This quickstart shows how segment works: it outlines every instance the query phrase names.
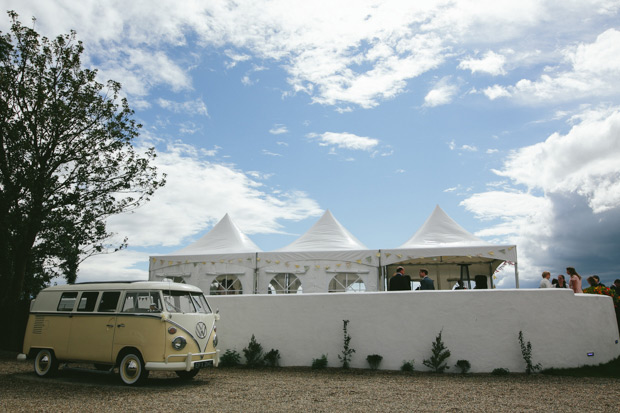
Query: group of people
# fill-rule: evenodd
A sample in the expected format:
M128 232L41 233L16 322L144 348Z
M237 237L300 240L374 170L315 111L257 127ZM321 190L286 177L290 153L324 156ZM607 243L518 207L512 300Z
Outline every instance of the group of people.
M389 291L400 291L411 290L411 278L409 275L405 275L404 267L399 266L396 271L396 272L389 282ZM428 269L419 269L420 282L420 286L415 289L417 290L435 290L434 281L428 277Z
M566 273L569 278L568 282L563 274L558 275L558 277L550 281L551 274L547 271L542 272L542 278L539 288L570 288L576 293L582 293L582 278L573 267L566 267ZM597 275L592 275L586 279L590 287L599 287L597 286L605 287L605 285L600 282L600 277ZM617 294L620 294L620 279L616 279L610 288L615 290Z

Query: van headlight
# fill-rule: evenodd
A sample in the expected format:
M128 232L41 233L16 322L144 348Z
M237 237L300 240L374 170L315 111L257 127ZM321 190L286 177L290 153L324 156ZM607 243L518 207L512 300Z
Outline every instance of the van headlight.
M218 343L218 339L217 334L214 334L213 342L213 346L216 347Z
M176 350L181 350L185 347L187 343L185 338L181 336L177 336L179 337L174 338L172 342L172 347Z

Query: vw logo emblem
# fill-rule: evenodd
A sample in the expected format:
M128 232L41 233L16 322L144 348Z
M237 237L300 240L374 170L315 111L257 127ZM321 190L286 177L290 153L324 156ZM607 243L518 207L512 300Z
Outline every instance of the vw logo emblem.
M204 322L200 322L196 324L195 332L200 339L204 339L206 337L207 331L207 327Z

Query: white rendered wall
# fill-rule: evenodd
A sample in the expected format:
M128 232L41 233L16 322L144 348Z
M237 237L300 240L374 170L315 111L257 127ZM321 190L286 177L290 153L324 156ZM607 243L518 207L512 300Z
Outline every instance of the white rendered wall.
M610 297L585 294L573 294L571 290L537 289L533 290L480 290L436 291L277 295L207 296L211 306L220 310L221 319L218 323L219 348L222 354L228 349L234 349L242 355L253 333L266 352L272 349L280 350L280 366L310 366L314 359L326 353L330 367L342 366L337 356L343 351L343 320L349 320L348 332L351 337L350 347L356 350L350 365L355 368L368 368L366 357L371 354L383 355L380 369L399 370L404 360L415 360L414 366L417 371L428 370L421 362L431 356L431 346L438 333L443 330L442 339L452 356L448 359L449 372L458 372L454 365L460 358L471 362L471 372L489 372L500 367L522 373L525 369L518 339L518 331L523 331L525 340L532 343L533 363L541 363L544 368L561 368L594 365L612 360L620 355L619 337L613 304Z

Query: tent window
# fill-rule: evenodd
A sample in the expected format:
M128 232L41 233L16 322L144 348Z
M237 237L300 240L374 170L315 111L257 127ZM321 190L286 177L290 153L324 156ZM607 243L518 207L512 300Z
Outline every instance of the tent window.
M302 286L301 282L298 277L293 274L287 273L277 273L270 282L268 286L268 294L298 294L302 293Z
M167 277L170 279L174 282L178 283L182 283L184 284L186 283L184 277L176 276L172 276L174 277Z
M229 295L242 294L242 285L238 277L234 275L229 275L225 274L216 277L213 281L210 286L210 295Z
M365 285L363 281L358 274L346 273L337 273L332 279L329 284L328 292L362 292L366 291Z

